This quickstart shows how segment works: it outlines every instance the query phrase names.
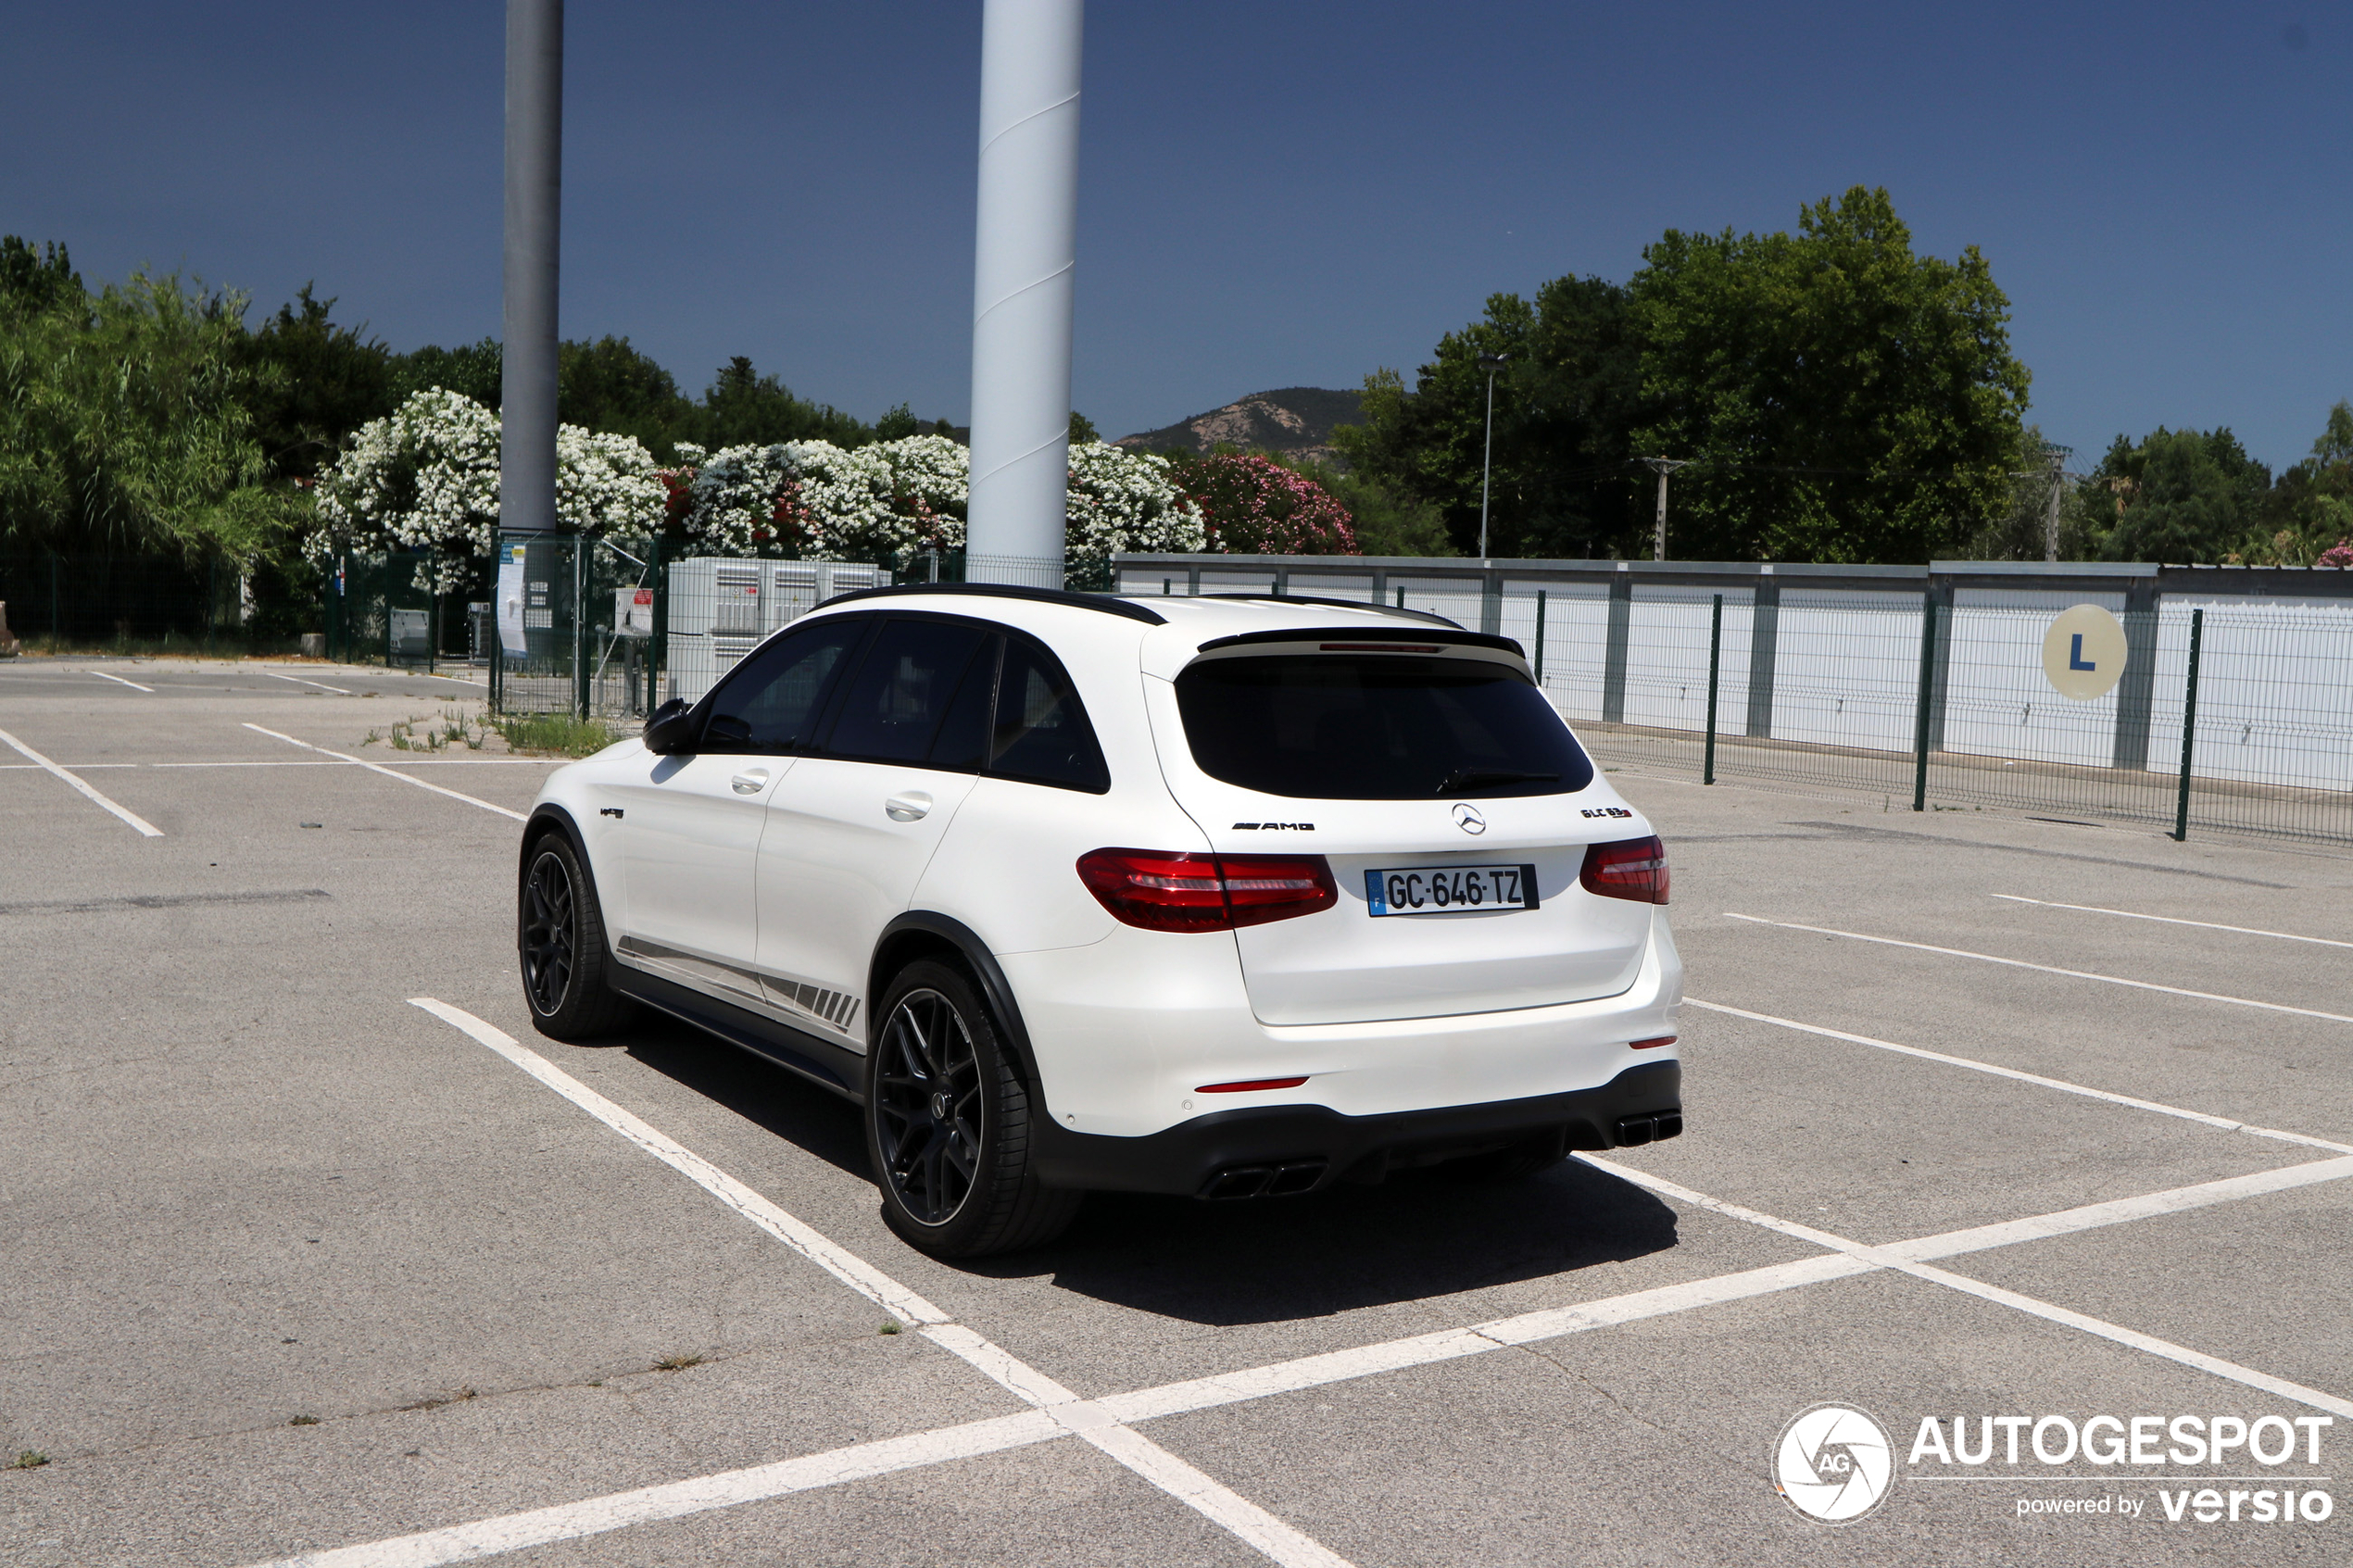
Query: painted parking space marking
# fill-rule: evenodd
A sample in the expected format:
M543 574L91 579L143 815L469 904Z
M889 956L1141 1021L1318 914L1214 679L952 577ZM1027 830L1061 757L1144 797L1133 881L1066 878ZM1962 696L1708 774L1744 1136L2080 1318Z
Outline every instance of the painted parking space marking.
M247 721L243 727L344 762L353 764L425 790L470 804L520 822L528 820L523 813L405 774L386 766L324 748Z
M1715 1199L1673 1183L1612 1161L1579 1155L1589 1163L1658 1194L1838 1250L1849 1256L1944 1286L2302 1404L2353 1419L2353 1399L2304 1386L2117 1324L1916 1261L1915 1251L1944 1238L1927 1238L1893 1247L1876 1247ZM2343 1169L2315 1180L2335 1179L2353 1172L2353 1160L2315 1162Z
M919 1326L919 1332L1038 1409L1056 1429L1077 1436L1287 1568L1349 1568L1344 1559L1119 1423L1046 1375L970 1330L952 1323L939 1309L738 1181L484 1021L433 997L416 997L411 1003L470 1036L705 1189L730 1209L878 1306Z
M1568 1335L1879 1272L1896 1272L2304 1404L2353 1417L2351 1400L1932 1266L1929 1261L2353 1177L2353 1158L2322 1160L2009 1222L1874 1247L1718 1199L1606 1160L1579 1154L1592 1166L1668 1198L1775 1231L1826 1250L1806 1259L1089 1400L1077 1399L1058 1384L960 1324L932 1322L920 1331L1031 1402L1049 1401L1037 1411L715 1475L289 1560L269 1568L422 1568L833 1484L821 1478L838 1471L842 1480L1094 1433L1129 1430L1133 1423L1281 1395L1561 1337ZM415 1001L604 1119L600 1106L769 1209L775 1207L480 1019L428 998ZM887 1278L860 1262L852 1279L826 1264L851 1257L794 1221L825 1250L803 1252L873 1299ZM1338 1562L1327 1556L1287 1556L1269 1549L1277 1562Z
M0 730L0 741L29 759L31 763L57 777L85 797L148 838L164 837L160 830L97 791L74 773L37 752L4 730Z
M2353 949L2353 941L2339 940L2099 907L2081 906L1996 893L1990 897L2012 902L2064 910L2098 913L2120 917Z
M1727 911L1726 918L1763 925L1899 947L2159 993L2339 1022L2353 1023L2353 1016L2259 1000L2205 992L2137 980L2040 964L1994 955L1835 929L1767 919Z
M145 693L153 695L156 688L100 671L91 670L84 672L105 680Z
M2345 1153L2353 1153L2353 1146L2296 1133L2255 1126L2236 1120L2100 1089L1975 1060L1685 997L1685 1005L1803 1033L1873 1047L2131 1108L2195 1122L2219 1129Z
M339 695L352 695L347 689L275 671L264 670L260 672L271 678L312 687Z

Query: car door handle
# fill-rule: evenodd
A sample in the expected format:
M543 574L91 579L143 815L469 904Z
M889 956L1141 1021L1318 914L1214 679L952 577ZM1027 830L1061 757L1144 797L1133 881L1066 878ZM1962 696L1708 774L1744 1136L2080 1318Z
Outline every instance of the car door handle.
M735 793L746 796L756 795L766 787L770 777L769 771L762 769L753 769L733 775L730 781L731 786Z
M888 797L884 804L887 817L896 822L910 822L920 820L928 813L934 804L933 797L927 793L921 791L907 791Z

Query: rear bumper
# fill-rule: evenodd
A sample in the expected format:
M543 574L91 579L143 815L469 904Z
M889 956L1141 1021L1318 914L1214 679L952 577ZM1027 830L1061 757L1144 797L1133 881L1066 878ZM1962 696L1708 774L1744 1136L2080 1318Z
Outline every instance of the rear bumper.
M1319 1106L1264 1106L1207 1114L1139 1137L1082 1134L1045 1122L1035 1127L1034 1170L1049 1186L1214 1197L1308 1192L1344 1180L1377 1180L1389 1170L1511 1145L1531 1137L1558 1133L1568 1148L1603 1149L1680 1132L1680 1062L1671 1060L1640 1064L1592 1088L1481 1104L1352 1117Z

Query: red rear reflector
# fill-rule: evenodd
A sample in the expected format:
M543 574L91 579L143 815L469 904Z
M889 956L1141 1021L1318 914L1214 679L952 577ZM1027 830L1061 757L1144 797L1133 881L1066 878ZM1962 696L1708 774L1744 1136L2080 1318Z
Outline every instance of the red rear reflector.
M1422 654L1438 654L1444 650L1438 645L1411 645L1389 643L1368 644L1326 643L1320 646L1320 651L1386 652Z
M1301 1076L1234 1082L1203 1085L1197 1089L1196 1093L1221 1093L1287 1089L1301 1086L1307 1081L1306 1076Z
M1655 836L1588 846L1579 881L1586 891L1600 896L1664 905L1668 902L1669 876L1663 843Z
M1213 854L1106 848L1090 852L1076 862L1080 879L1109 911L1124 922L1146 929L1182 932L1225 930L1315 913L1337 905L1337 887L1326 859L1320 856Z
M1629 1042L1629 1048L1640 1049L1657 1047L1673 1045L1677 1042L1677 1036L1668 1035L1633 1041Z

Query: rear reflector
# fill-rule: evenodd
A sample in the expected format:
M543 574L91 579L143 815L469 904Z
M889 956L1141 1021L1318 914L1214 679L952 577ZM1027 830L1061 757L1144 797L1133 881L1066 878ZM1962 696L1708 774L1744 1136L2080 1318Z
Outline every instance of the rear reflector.
M1145 929L1177 932L1226 930L1315 913L1337 905L1337 887L1324 856L1213 854L1106 848L1090 852L1076 861L1080 879L1110 912L1124 922Z
M1307 1081L1305 1075L1299 1076L1232 1082L1202 1085L1196 1093L1226 1093L1287 1089L1301 1086Z
M1677 1036L1669 1035L1636 1040L1629 1043L1629 1047L1636 1049L1653 1048L1673 1045L1677 1042Z
M1654 836L1588 846L1579 878L1583 889L1599 896L1662 905L1668 903L1669 875L1662 840Z

